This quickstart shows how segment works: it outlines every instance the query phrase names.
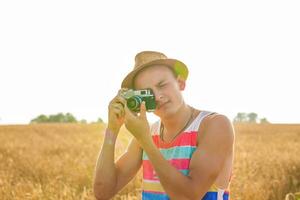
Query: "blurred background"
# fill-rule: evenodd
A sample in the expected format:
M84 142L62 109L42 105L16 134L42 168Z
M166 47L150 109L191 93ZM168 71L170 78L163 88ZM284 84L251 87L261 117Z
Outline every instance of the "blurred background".
M265 0L255 1L207 1L203 2L193 1L129 1L53 1L12 1L0 1L0 87L1 91L0 106L0 124L26 124L41 114L52 115L60 113L71 113L77 120L96 121L100 118L107 122L107 105L116 94L124 77L133 67L135 54L144 50L161 51L169 57L181 60L189 67L190 73L184 93L186 102L202 110L210 110L223 113L233 120L238 112L257 113L257 120L264 118L273 123L300 123L300 96L298 90L300 83L297 72L300 65L300 20L300 1L271 1ZM148 120L155 121L155 117L150 114Z

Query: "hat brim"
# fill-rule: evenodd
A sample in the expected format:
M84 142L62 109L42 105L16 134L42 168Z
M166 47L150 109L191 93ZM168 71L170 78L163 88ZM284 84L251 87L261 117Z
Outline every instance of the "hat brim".
M124 88L129 88L133 89L133 80L137 73L141 71L141 70L154 65L163 65L168 67L172 70L173 70L176 75L179 76L185 80L187 79L188 75L188 69L186 65L182 62L178 60L174 59L158 59L160 60L155 60L153 61L140 66L135 69L128 74L127 75L122 82L121 87Z

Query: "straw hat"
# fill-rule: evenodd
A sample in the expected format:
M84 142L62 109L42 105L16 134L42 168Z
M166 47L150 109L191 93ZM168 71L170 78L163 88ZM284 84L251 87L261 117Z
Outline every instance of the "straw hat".
M168 67L173 70L176 75L181 77L182 79L186 80L188 76L188 69L186 65L182 62L178 60L169 58L165 55L162 53L154 51L142 51L135 56L135 65L133 70L126 76L122 82L121 87L124 88L133 88L133 82L134 78L139 71L147 67L155 65L163 65Z

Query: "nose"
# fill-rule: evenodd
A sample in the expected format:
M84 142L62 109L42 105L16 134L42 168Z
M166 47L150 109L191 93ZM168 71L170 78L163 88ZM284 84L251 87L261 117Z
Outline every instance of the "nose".
M160 102L163 101L164 97L163 97L162 93L161 93L157 91L153 91L153 94L154 92L156 102Z

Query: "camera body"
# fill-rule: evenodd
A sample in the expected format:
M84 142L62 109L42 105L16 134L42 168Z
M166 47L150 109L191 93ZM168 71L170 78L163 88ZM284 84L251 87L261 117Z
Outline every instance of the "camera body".
M151 89L135 90L130 89L122 93L122 96L126 99L127 103L127 107L132 111L136 112L140 112L140 107L142 102L145 101L146 111L151 112L152 112L155 110L156 106L155 97L152 90Z

